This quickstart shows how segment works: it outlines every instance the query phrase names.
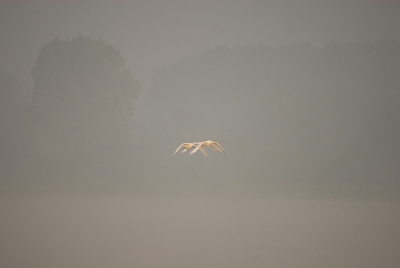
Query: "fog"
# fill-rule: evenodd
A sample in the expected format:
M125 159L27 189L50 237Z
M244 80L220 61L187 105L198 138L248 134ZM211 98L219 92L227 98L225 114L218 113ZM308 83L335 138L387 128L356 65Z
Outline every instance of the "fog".
M335 267L340 266L349 267L396 267L398 263L398 228L400 221L398 203L361 202L357 201L302 201L253 199L249 200L213 198L105 197L68 197L64 196L42 197L3 197L1 203L2 223L2 239L1 248L3 265L15 267L202 267Z
M0 267L369 267L400 267L400 223L400 139L400 78L400 4L394 1L185 1L1 1L0 6L0 154ZM98 61L90 68L80 68L91 55L88 51L77 58L56 49L69 46L69 53L88 41L84 37L100 40L116 49L93 42L100 58L120 53L126 66L110 61ZM181 143L210 140L220 142L229 155L219 153L207 148L207 158L199 152L171 155ZM123 82L110 89L108 81L114 65ZM131 100L134 108L127 121L118 115L129 113ZM90 99L90 92L104 92ZM97 71L99 80L88 77ZM102 62L110 63L110 69L104 68ZM39 95L48 88L50 93Z

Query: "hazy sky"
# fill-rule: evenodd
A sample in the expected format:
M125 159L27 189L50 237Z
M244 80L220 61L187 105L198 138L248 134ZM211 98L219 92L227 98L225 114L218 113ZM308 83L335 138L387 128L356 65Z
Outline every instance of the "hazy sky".
M57 194L57 189L64 190L57 180L31 181L25 185L46 189L54 186L56 190L47 196L28 196L6 195L3 188L0 197L0 266L5 267L276 267L400 267L399 248L399 232L400 214L398 202L332 200L314 201L258 199L244 200L235 194L252 178L246 172L252 168L244 169L239 165L232 171L227 168L235 158L234 144L238 142L232 138L231 147L226 140L220 140L230 155L215 155L205 158L202 154L171 156L181 140L175 144L168 140L168 149L156 147L158 156L143 158L142 151L134 161L144 166L138 175L150 185L157 182L150 174L158 174L160 188L183 193L183 197L167 198L154 195L149 197L80 196ZM353 42L393 40L400 42L400 1L356 0L244 0L240 1L192 0L126 0L120 1L98 0L34 0L0 0L0 67L17 76L24 89L33 89L31 71L43 46L55 38L70 39L78 35L99 38L120 50L131 67L133 76L141 81L144 93L150 86L150 77L154 68L163 67L175 61L221 44L238 45L264 43L275 47L296 42L308 42L319 47L332 41ZM190 197L198 188L213 194L213 188L224 187L231 198ZM135 118L146 122L144 98L140 98L136 104ZM79 190L87 185L102 184L96 179L77 179L71 183ZM279 166L284 159L272 154L268 164ZM235 184L229 174L238 170L240 180ZM127 185L140 189L133 176ZM236 152L237 164L244 158L242 152ZM295 149L285 147L286 153L296 156ZM249 154L247 161L258 161L255 154ZM144 130L143 140L153 142ZM184 121L191 116L183 113ZM206 177L216 170L214 177ZM147 173L152 166L158 168ZM327 139L336 134L330 132Z
M146 88L152 71L155 67L165 66L176 60L199 52L206 48L211 48L219 44L231 45L253 43L265 43L274 46L296 42L309 42L318 46L334 41L352 42L369 40L374 41L385 39L400 41L400 1L354 1L330 0L262 1L257 0L243 1L185 1L181 0L161 1L107 1L103 0L89 1L4 1L0 2L0 65L18 76L23 86L32 87L33 83L30 72L34 65L41 47L56 37L70 39L79 34L86 35L92 38L100 38L119 49L123 54L132 68L133 74Z

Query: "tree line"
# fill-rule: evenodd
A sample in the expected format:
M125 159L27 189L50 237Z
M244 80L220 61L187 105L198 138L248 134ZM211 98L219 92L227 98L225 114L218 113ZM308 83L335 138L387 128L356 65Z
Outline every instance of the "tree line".
M230 178L247 177L247 183L253 183L252 191L269 191L273 181L295 191L305 185L322 195L350 195L355 194L384 195L390 191L392 196L399 192L398 165L400 158L400 80L400 43L392 41L352 43L333 42L320 48L307 43L284 46L273 48L265 44L228 47L223 45L186 58L154 72L152 79L152 86L146 97L154 123L166 139L159 146L170 141L189 140L194 136L212 135L223 138L227 147L238 154L228 172Z
M54 39L42 48L31 74L35 83L31 93L20 88L16 77L0 69L1 92L1 176L4 184L24 177L28 180L47 179L74 180L88 178L103 178L106 189L114 179L145 175L153 187L167 175L178 178L181 174L163 152L167 152L184 141L194 141L216 137L222 140L231 154L224 171L216 161L198 165L209 176L226 176L246 187L251 192L263 195L275 187L294 192L306 185L311 191L325 196L361 194L378 195L399 194L398 165L400 158L400 77L400 44L392 41L353 43L332 42L321 48L308 44L295 44L273 48L265 44L228 47L224 44L180 60L164 68L154 70L151 80L151 85L144 96L151 120L146 137L131 137L129 119L133 114L132 101L136 99L141 87L138 81L134 79L121 53L111 45L82 35L70 40ZM132 139L141 138L139 155L131 145ZM196 176L189 164L184 176ZM221 182L219 188L231 187ZM144 165L131 165L134 160Z

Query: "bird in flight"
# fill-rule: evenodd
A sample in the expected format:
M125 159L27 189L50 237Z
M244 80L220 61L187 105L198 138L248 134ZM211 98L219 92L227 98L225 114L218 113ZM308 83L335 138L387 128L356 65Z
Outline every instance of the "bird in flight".
M182 149L181 153L188 151L186 150L191 149L197 146L201 142L196 142L194 143L184 143L179 146L176 150L173 155L174 155L178 152L181 147ZM199 149L206 157L207 155L207 153L204 147L202 146L196 149ZM192 155L192 152L191 153Z
M205 150L204 147L209 147L215 151L218 152L228 154L223 148L220 143L221 142L216 142L209 140L203 142L197 143L196 147L189 153L191 154L195 153L198 149L203 150Z

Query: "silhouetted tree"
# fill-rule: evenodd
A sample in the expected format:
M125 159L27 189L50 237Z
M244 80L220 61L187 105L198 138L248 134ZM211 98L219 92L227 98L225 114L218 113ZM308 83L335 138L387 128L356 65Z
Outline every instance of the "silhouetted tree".
M30 114L31 139L32 151L44 161L54 161L56 168L65 167L76 170L86 170L90 167L102 168L116 163L118 158L131 139L127 120L133 113L133 100L137 98L140 87L139 82L133 79L129 68L127 68L122 54L112 46L101 41L82 36L78 36L71 41L56 38L42 48L36 63L32 70L32 75L35 83Z

